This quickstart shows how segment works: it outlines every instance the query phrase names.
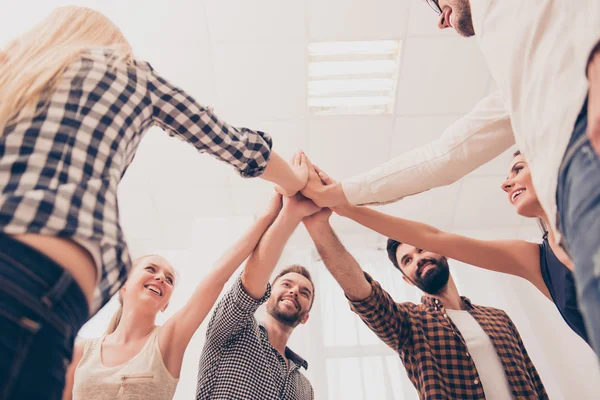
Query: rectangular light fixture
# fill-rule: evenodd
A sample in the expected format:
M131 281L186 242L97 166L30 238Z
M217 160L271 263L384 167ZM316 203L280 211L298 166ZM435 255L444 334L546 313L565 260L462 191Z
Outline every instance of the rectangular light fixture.
M394 104L401 46L400 41L384 40L386 41L354 42L321 42L309 44L308 89L308 105L312 115L341 115L388 114L392 112Z

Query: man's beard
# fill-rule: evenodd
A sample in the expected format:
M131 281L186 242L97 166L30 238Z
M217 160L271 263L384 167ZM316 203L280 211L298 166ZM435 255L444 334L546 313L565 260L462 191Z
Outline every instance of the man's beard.
M473 23L471 10L469 0L458 0L456 4L453 7L454 10L453 14L460 16L455 22L456 24L455 29L461 36L468 37L474 36L475 34Z
M280 305L281 297L275 301L267 303L267 312L274 318L283 324L290 327L295 328L300 322L306 313L301 308L291 313L282 310Z
M446 259L444 258L438 259L428 258L419 260L417 272L413 283L424 292L431 295L438 295L442 289L446 287L449 279L449 267ZM427 262L433 265L425 275L424 277L420 275L419 271Z

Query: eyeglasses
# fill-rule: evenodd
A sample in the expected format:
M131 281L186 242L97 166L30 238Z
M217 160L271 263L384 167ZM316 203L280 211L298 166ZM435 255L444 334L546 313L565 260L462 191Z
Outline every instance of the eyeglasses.
M438 0L425 0L438 16L442 14L442 11L438 3Z

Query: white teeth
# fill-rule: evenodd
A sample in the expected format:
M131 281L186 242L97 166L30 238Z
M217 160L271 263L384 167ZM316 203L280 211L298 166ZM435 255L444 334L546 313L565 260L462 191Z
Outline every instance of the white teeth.
M512 198L513 202L515 200L517 196L521 194L523 191L524 193L524 189L520 189L518 190L514 193L513 193Z
M162 291L154 286L152 285L147 285L144 287L151 291L159 295L160 296L162 296Z

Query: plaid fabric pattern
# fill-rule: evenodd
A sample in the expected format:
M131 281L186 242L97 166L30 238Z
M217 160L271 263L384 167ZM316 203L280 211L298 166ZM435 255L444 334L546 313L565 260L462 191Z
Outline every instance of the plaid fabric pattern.
M255 300L246 293L239 277L232 288L219 302L207 327L206 340L200 360L196 400L224 400L241 399L270 400L276 399L295 400L314 400L313 388L307 378L300 372L300 368L308 369L308 363L288 348L285 355L289 362L289 369L285 360L269 342L266 329L258 323L254 315L259 306L270 297L270 285L261 300Z
M422 399L486 399L474 362L470 356L465 342L458 329L447 315L441 302L428 296L423 296L421 304L407 303L396 303L384 289L365 272L366 279L371 283L372 293L368 298L357 302L350 301L351 308L379 338L398 353L414 386ZM509 317L504 311L493 308L474 305L467 298L462 297L465 308L479 324L492 341L501 361L512 392L515 399L548 399L542 382L521 340L519 333Z
M82 239L99 245L103 262L99 269L99 282L92 307L94 312L107 302L125 281L131 263L119 222L117 202L117 186L134 156L140 140L150 127L157 125L172 135L236 168L242 176L251 177L260 175L266 166L272 145L270 137L261 132L235 128L227 124L180 89L170 84L156 73L147 62L136 61L131 65L110 65L111 54L102 50L91 50L70 65L60 78L56 88L38 108L36 115L18 115L8 123L0 137L0 230L6 234L34 233Z

